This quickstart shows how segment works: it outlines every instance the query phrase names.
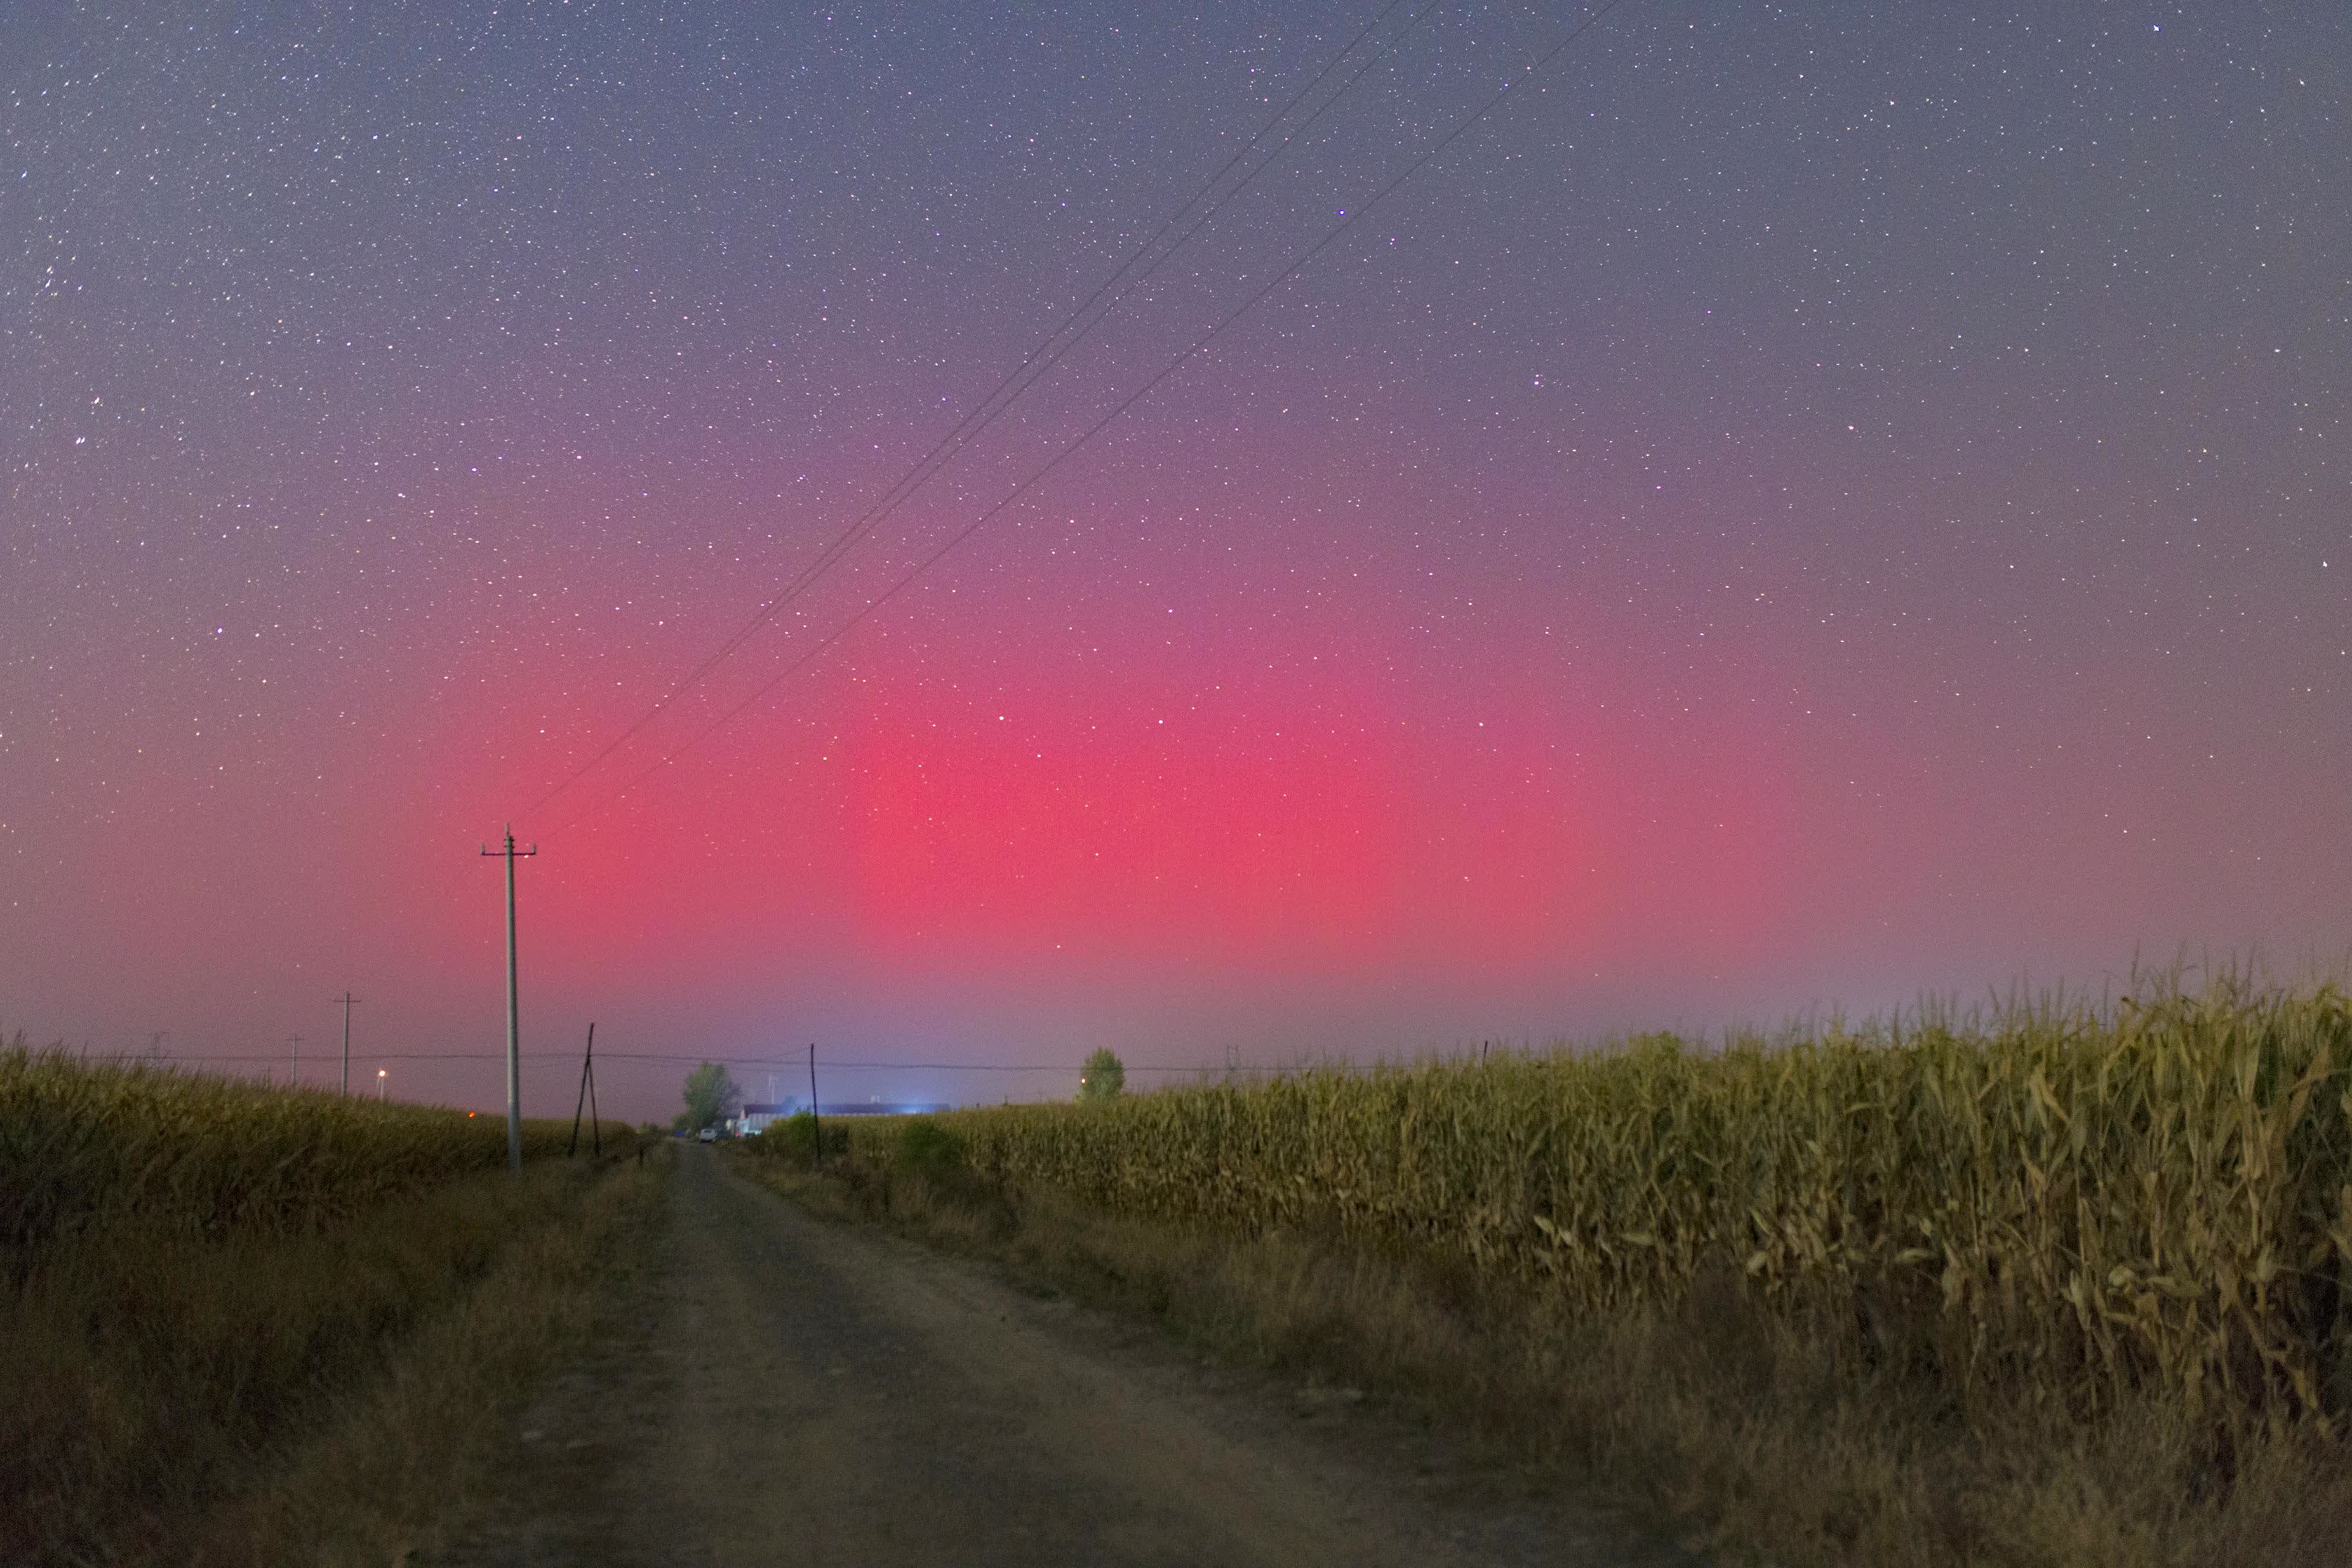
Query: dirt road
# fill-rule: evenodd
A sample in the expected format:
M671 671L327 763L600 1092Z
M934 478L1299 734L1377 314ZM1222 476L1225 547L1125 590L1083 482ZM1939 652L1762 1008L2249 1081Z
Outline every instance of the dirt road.
M1638 1549L1622 1526L1554 1500L1529 1499L1385 1413L1250 1373L1200 1365L1145 1329L1020 1292L988 1271L871 1228L829 1226L728 1172L715 1153L683 1149L656 1259L587 1362L562 1379L519 1424L513 1460L457 1540L412 1560L436 1568L509 1568L542 1564L1268 1565L1480 1564L1623 1565L1686 1562L1670 1551Z

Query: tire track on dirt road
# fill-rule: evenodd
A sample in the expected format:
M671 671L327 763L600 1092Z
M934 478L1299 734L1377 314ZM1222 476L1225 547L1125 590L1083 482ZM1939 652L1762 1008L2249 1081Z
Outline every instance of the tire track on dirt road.
M417 1568L530 1568L559 1564L988 1564L1306 1568L1317 1565L1585 1564L1612 1568L1690 1562L1601 1513L1516 1490L1394 1418L1327 1400L1312 1408L1265 1375L1201 1366L1142 1327L1020 1292L979 1265L933 1253L877 1229L828 1225L728 1172L714 1152L683 1148L654 1257L583 1363L558 1380L521 1418L511 1461L468 1511L469 1525L448 1543L411 1556Z

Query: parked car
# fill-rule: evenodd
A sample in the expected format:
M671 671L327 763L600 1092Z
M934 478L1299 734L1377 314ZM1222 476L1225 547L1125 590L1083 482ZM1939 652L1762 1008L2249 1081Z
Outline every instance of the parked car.
M715 1143L718 1139L718 1133L716 1128L710 1127L703 1127L698 1134L698 1141L705 1143Z

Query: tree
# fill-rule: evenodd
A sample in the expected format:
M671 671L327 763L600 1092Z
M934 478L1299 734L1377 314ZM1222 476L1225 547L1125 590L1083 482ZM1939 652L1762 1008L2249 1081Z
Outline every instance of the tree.
M683 1095L687 1106L677 1124L683 1130L690 1133L715 1126L739 1113L743 1093L722 1065L705 1061L687 1076Z
M1118 1055L1107 1049L1098 1049L1090 1054L1083 1065L1078 1098L1083 1101L1108 1099L1119 1095L1124 1088L1124 1066Z

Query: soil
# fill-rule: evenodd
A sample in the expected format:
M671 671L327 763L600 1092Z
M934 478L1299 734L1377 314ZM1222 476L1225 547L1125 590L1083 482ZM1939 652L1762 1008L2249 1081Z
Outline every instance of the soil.
M652 1263L628 1288L583 1363L560 1377L515 1426L509 1460L440 1545L411 1555L418 1568L520 1568L545 1564L761 1564L1281 1565L1586 1564L1609 1568L1694 1562L1609 1513L1488 1462L1353 1390L1300 1386L1269 1373L1202 1364L1150 1328L1025 1291L985 1265L934 1252L874 1227L825 1223L729 1172L717 1152L684 1147Z

